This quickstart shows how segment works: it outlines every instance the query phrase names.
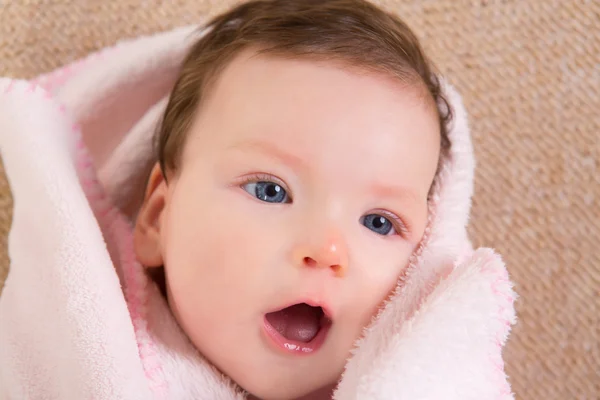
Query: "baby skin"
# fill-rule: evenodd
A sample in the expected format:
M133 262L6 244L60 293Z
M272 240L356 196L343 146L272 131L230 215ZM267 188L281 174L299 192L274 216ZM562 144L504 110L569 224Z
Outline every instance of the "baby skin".
M135 227L135 248L139 261L148 268L164 266L168 304L182 329L203 356L256 399L329 398L354 345L395 286L424 233L428 217L428 194L435 176L440 152L440 127L433 100L418 83L406 84L394 77L325 61L261 55L249 49L237 55L215 79L196 113L181 154L180 168L164 177L158 164L153 169Z

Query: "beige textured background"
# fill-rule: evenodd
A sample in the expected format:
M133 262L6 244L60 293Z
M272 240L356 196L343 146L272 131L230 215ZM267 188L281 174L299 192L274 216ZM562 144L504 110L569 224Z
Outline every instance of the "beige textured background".
M521 298L518 304L519 322L506 350L507 368L518 399L600 399L600 33L600 0L383 0L378 2L398 12L416 31L440 69L463 93L471 118L479 167L476 177L476 191L471 230L476 244L496 247L505 257ZM0 75L30 78L123 38L197 22L201 14L213 14L231 5L233 1L182 0L168 1L120 0L0 0ZM0 166L0 283L7 268L6 237L9 227L12 200Z

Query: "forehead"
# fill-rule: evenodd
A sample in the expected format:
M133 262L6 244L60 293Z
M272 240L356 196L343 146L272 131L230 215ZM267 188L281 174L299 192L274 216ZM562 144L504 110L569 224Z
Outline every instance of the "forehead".
M198 135L200 140L223 149L244 141L268 143L307 162L316 168L337 169L358 174L397 175L409 167L417 173L429 175L435 170L439 148L439 129L437 117L429 99L420 86L408 85L388 76L341 66L332 62L285 58L245 51L232 60L215 81L198 114L194 130L208 133Z

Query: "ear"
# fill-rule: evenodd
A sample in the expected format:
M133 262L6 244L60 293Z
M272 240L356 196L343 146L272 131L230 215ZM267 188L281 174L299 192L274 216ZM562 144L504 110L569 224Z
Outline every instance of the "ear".
M167 194L167 185L161 170L160 165L156 163L151 172L148 182L143 203L138 213L135 224L134 233L134 249L139 262L146 267L158 267L163 266L163 259L161 237L161 217L166 206Z

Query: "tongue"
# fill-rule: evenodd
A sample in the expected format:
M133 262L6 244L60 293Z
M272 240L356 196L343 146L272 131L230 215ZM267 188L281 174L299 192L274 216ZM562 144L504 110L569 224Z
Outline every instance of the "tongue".
M311 341L319 331L322 312L320 308L311 307L306 304L298 304L279 311L267 314L266 318L273 328L278 331L281 335L287 339L306 343Z

